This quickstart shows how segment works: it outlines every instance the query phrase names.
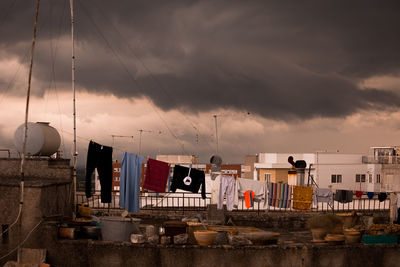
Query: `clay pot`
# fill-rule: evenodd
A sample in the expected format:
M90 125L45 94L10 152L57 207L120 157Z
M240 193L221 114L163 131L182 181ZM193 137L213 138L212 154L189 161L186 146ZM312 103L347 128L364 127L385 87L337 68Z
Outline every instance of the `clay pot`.
M197 242L200 246L207 246L211 245L214 241L218 233L219 232L207 230L200 230L198 231L194 231L194 235Z
M59 236L59 237L67 239L75 239L75 228L69 227L60 227L58 232Z
M311 229L313 240L313 242L325 242L325 237L327 233L326 229L322 228L314 228L312 229Z
M248 239L249 240L255 245L259 245L276 244L279 238L279 233L276 233L264 231L259 231L261 232L256 232L242 233L241 235Z
M326 241L331 244L343 244L345 240L345 236L341 234L328 234L325 238Z
M346 229L344 232L345 237L346 241L346 243L351 244L355 243L359 243L361 240L361 233L360 231L348 230Z
M194 238L194 233L195 231L204 230L204 229L203 225L199 222L187 222L188 228L187 227L188 237L188 242L191 244L195 244L197 243L195 237Z

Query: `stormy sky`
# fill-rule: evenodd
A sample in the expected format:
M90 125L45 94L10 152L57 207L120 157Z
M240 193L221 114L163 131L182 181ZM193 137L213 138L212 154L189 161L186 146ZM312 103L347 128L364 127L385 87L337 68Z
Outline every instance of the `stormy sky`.
M175 153L199 154L205 162L216 148L214 115L218 114L220 151L227 161L243 162L243 155L264 152L312 152L316 150L339 150L349 152L363 152L373 145L397 145L397 134L400 124L398 109L400 105L400 34L400 1L124 1L75 0L76 87L78 92L78 134L81 138L80 145L84 155L85 142L90 139L137 152L139 129L149 130L142 133L143 153L149 155ZM34 97L31 120L53 119L53 126L66 133L64 139L68 146L72 137L66 132L71 132L71 57L69 0L41 0L38 34L35 52L32 91ZM34 15L35 1L1 0L0 5L0 102L2 109L0 132L2 136L0 146L10 146L14 129L23 122L23 110L27 85L27 76ZM134 135L133 146L128 139L111 139L111 135ZM6 108L12 104L19 108Z

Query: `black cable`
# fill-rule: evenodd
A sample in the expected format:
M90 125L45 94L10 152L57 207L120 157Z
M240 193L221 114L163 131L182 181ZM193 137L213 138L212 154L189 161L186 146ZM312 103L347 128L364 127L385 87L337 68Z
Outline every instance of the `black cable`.
M108 24L112 26L114 31L119 35L122 40L126 43L129 50L133 55L142 65L144 69L148 72L150 77L168 99L168 100L177 104L175 100L167 91L160 81L152 72L140 58L134 51L127 40L124 37L115 25L108 20L105 12L101 9L99 5L92 5L96 7L97 7L101 14L103 18L104 18L109 22ZM189 123L194 130L199 134L201 134L199 130L194 124L185 114L181 113L181 114ZM206 145L210 148L208 149L212 150L211 146L210 145L206 139L205 138Z
M107 46L118 61L119 62L121 66L128 75L139 91L140 94L145 95L143 90L141 86L135 77L131 74L129 70L122 60L118 55L101 31L87 10L83 5L81 1L77 1L81 4L82 9L85 13L94 26L97 32L101 37ZM184 148L184 146L170 128L167 123L155 107L153 103L150 100L149 103L153 109L155 111L170 133L181 147L182 151L186 154L186 152Z

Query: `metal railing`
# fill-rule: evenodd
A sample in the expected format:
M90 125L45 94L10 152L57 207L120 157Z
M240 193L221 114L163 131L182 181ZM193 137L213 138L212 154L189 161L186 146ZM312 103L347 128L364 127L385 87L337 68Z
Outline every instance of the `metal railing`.
M362 163L369 164L400 164L400 156L362 156Z
M211 202L211 194L207 193L205 199L202 199L201 194L180 192L159 194L150 192L143 192L140 196L139 201L140 209L148 211L172 211L184 213L186 211L204 211ZM354 198L350 203L341 203L337 201L333 201L333 205L323 202L313 202L311 206L311 212L339 212L362 211L380 211L389 210L390 206L389 198L380 202L376 195L371 199L364 195L360 198ZM112 199L111 203L101 203L101 199L100 192L95 192L89 200L86 197L84 192L77 192L77 203L87 204L94 209L105 210L123 210L119 205L119 193L112 193ZM232 212L256 212L258 213L266 211L283 212L300 212L292 208L292 203L289 203L288 208L283 208L272 206L268 206L265 210L264 201L259 202L255 201L253 207L247 208L243 199L239 199L238 205Z

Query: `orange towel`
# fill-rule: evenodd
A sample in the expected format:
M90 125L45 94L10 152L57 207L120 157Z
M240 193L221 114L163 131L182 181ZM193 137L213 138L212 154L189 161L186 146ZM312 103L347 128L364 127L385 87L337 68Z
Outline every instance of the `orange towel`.
M293 191L293 209L299 210L310 211L311 209L312 197L313 191L312 187L302 186L294 186Z
M253 207L254 203L254 201L255 193L253 191L249 190L247 190L244 195L245 197L245 205L248 209L252 207Z

